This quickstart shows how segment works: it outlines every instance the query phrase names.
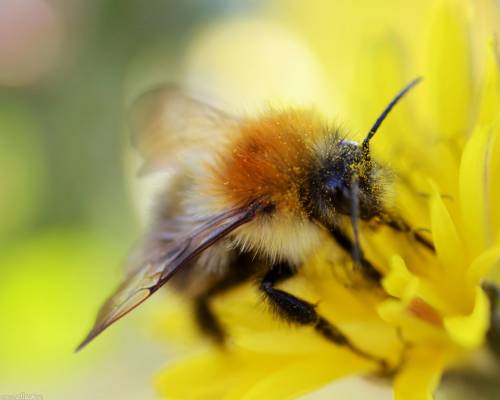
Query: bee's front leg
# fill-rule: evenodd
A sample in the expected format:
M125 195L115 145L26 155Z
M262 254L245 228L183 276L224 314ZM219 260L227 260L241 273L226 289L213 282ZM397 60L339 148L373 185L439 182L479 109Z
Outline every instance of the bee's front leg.
M435 247L433 243L425 237L421 235L420 231L429 231L426 229L414 229L405 221L401 218L386 215L382 217L382 222L388 226L395 231L411 235L415 240L429 250L435 253Z
M334 225L330 227L329 226L328 230L330 234L337 244L349 254L352 255L355 249L355 246L353 242L345 232L337 226ZM359 260L360 266L364 275L371 280L380 283L382 275L369 260L366 259L361 248L356 249L359 253Z

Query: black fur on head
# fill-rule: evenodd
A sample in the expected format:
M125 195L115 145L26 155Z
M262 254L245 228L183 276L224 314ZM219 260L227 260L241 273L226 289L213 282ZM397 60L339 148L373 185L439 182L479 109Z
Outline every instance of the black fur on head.
M330 224L338 218L339 214L351 215L353 211L353 181L357 180L356 192L359 200L357 202L359 209L356 211L361 219L368 220L382 213L384 192L383 178L385 171L369 157L357 143L342 138L336 133L326 138L324 143L317 146L316 157L308 172L302 196L304 206L311 217L326 225Z
M334 223L336 218L339 214L348 215L354 220L360 219L367 220L382 214L384 192L383 179L384 171L379 165L371 160L369 148L370 142L373 137L387 116L404 95L420 82L422 78L416 78L408 84L392 99L379 116L361 144L341 138L337 133L328 136L325 143L317 147L317 157L308 174L303 192L303 204L311 217L326 225Z

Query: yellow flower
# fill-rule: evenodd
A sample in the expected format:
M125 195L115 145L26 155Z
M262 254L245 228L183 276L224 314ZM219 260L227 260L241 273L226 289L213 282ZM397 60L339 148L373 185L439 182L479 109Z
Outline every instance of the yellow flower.
M500 262L500 79L498 48L490 35L496 20L488 2L474 4L443 0L431 4L427 36L422 40L413 30L420 25L412 20L406 25L386 23L400 35L411 54L403 55L396 35L370 29L362 51L346 51L350 58L336 60L345 67L334 71L332 55L326 55L326 42L339 39L326 37L336 2L286 2L281 11L291 19L301 16L295 28L309 40L310 48L269 22L237 20L212 27L195 41L188 59L188 82L195 85L201 81L216 84L223 100L240 108L251 108L267 91L275 102L293 104L314 101L319 109L331 114L332 104L345 111L345 122L352 118L357 128L368 127L382 106L412 75L423 71L424 83L391 115L374 142L374 156L389 165L396 175L393 191L394 206L410 225L432 239L436 252L427 251L409 236L383 228L362 228L362 246L369 259L385 271L382 291L356 282L349 257L340 256L337 246L327 239L320 251L305 264L298 275L281 285L286 290L317 305L318 312L337 326L360 348L389 362L394 374L381 376L380 365L324 340L310 327L290 327L275 319L261 302L257 289L249 283L216 298L212 304L231 337L227 348L220 350L201 341L194 333L186 305L174 304L163 324L174 337L190 334L188 355L168 366L158 377L157 386L166 399L291 399L307 394L342 378L358 375L373 377L376 382L391 383L395 399L430 399L444 370L465 362L484 345L490 321L490 303L480 284L486 279L496 280L494 266ZM322 71L322 64L342 78L350 76L351 89L341 82L343 96L328 97L325 91L336 79ZM481 32L470 29L482 22ZM283 74L285 68L294 68L294 72ZM247 45L241 54L242 40ZM355 66L348 72L345 64ZM351 37L345 46L355 43Z

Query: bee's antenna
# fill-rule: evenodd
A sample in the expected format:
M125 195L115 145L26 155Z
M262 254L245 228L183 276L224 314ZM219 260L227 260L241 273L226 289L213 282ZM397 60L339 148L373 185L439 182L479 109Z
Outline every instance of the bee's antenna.
M368 154L369 150L369 143L373 136L374 136L378 129L389 113L399 100L412 88L422 80L422 77L417 77L402 89L391 101L380 115L366 136L362 143L362 149L364 154Z

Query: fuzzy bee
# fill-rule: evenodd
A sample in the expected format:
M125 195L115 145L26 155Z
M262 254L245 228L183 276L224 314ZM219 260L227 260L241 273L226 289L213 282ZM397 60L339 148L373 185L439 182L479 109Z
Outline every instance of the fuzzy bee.
M83 347L109 326L146 300L167 282L193 300L196 318L201 328L217 341L223 341L225 332L208 305L211 297L249 279L256 280L261 292L278 316L294 324L309 325L330 340L366 357L372 357L356 346L337 328L316 312L314 305L274 286L294 275L307 257L317 249L327 232L348 255L370 281L378 282L382 275L364 256L359 244L358 223L362 221L378 220L397 231L410 232L412 228L386 207L385 194L387 171L370 156L369 144L380 125L394 106L421 79L415 79L399 92L381 114L361 144L346 139L339 130L325 123L321 116L309 110L295 109L268 112L254 119L233 116L188 96L176 88L162 87L144 95L136 103L133 116L136 133L134 143L145 161L144 171L168 168L174 172L168 190L158 198L152 225L146 236L140 257L134 257L134 264L124 281L102 307L90 332L78 348ZM432 250L432 244L416 233L415 239Z

